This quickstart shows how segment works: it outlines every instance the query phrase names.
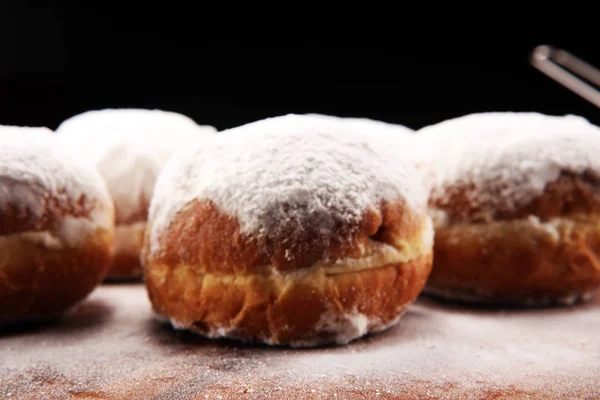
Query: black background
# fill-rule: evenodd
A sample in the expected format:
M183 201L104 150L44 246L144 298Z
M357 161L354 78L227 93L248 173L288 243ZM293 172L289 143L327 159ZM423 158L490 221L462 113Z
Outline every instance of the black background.
M314 112L332 115L366 117L402 124L415 129L435 122L469 113L487 111L537 111L549 114L578 114L600 124L600 110L536 70L529 63L530 53L537 44L548 44L563 48L600 67L600 51L580 40L530 35L497 36L494 40L475 34L460 40L447 40L438 32L428 36L421 33L404 42L390 38L339 35L335 38L284 40L275 32L267 37L250 39L241 34L234 39L225 39L220 35L226 28L206 31L198 29L207 16L158 23L144 18L103 12L81 6L34 6L21 3L12 6L3 5L0 14L0 124L56 127L62 120L86 110L113 107L157 108L181 112L202 123L222 129L263 118L293 112Z

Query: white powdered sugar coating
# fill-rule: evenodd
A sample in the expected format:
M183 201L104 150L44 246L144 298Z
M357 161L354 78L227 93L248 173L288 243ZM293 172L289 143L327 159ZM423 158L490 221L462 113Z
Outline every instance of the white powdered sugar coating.
M514 210L525 205L543 192L547 184L557 179L563 170L579 174L587 170L600 172L600 128L581 117L572 115L554 116L531 112L491 112L473 114L445 121L419 130L416 135L420 149L418 153L430 170L431 197L433 201L443 200L449 187L458 184L465 184L473 187L469 194L471 205L483 209L497 209Z
M411 157L413 142L408 135L394 135L382 134L375 124L357 130L352 121L334 117L289 114L248 124L213 135L203 146L179 152L170 159L157 181L149 215L152 226L150 234L152 252L158 250L158 239L179 211L193 200L210 200L223 211L239 221L242 232L253 235L268 235L283 225L302 230L302 224L309 219L321 221L325 230L331 221L358 222L366 210L378 207L381 200L403 201L417 213L425 213L427 192Z
M364 336L368 331L370 323L368 316L359 312L356 309L349 313L341 314L338 312L327 312L322 314L316 326L316 330L321 331L330 332L335 334L335 343L341 345L346 344L355 339Z
M364 336L370 332L382 332L397 324L403 315L405 310L400 311L398 316L386 324L381 324L380 318L372 318L354 309L350 312L342 313L336 310L331 309L323 314L322 313L314 328L319 332L327 333L331 337L321 337L310 340L295 340L284 344L292 348L299 348L314 347L334 344L341 345L345 345ZM204 331L201 335L208 338L219 339L227 338L236 340L247 343L253 343L253 341L237 334L236 329L222 326ZM155 320L162 323L170 323L174 330L185 331L190 331L194 332L194 328L190 325L160 314L152 309L152 315ZM262 337L262 342L268 345L282 345L271 337Z
M31 214L36 218L41 218L45 209L46 197L47 193L59 202L76 202L84 196L94 207L89 217L64 216L61 225L53 234L65 240L69 245L74 245L86 238L86 234L98 228L110 229L113 225L114 213L113 206L106 186L96 169L78 161L62 151L55 134L47 128L0 126L0 205L5 204L18 205L19 211L25 214Z
M357 132L371 131L375 129L380 133L394 135L413 135L416 131L406 126L398 124L385 122L383 121L360 117L343 117L343 119L346 123L347 129ZM331 119L332 122L338 121L342 118L336 116L312 113L313 114L305 114L306 116L324 119Z
M205 136L217 132L213 126L199 125L191 119L183 115L169 111L142 109L104 109L85 112L65 120L57 129L58 135L68 150L88 162L94 162L106 182L116 207L117 222L127 222L140 212L140 208L149 205L156 178L164 164L177 148L185 146L189 143L203 140Z

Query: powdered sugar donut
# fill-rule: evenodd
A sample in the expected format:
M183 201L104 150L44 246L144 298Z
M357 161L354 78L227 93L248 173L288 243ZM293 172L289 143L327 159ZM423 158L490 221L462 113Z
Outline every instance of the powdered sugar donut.
M361 132L370 132L376 129L379 134L400 135L414 135L415 130L403 125L381 121L363 117L346 117L342 118L330 115L313 113L309 113L304 116L315 117L325 119L329 118L333 122L339 121L341 120L345 122L345 129L360 133Z
M210 337L224 337L282 345L309 346L326 343L343 344L371 332L380 331L394 324L421 291L430 272L433 230L427 212L427 193L410 157L411 145L402 135L390 136L372 128L358 133L348 120L312 115L286 115L256 122L222 132L203 146L178 152L169 161L158 179L149 214L149 226L142 255L147 289L155 312L169 319L174 327L191 330Z
M108 279L138 279L141 275L139 255L146 223L147 211L157 175L166 161L174 150L191 142L201 140L208 134L216 131L212 126L200 126L189 118L177 113L159 110L135 109L105 109L85 112L66 120L56 130L66 148L87 161L95 164L106 182L114 202L116 213L116 231L113 263L109 271Z
M429 149L430 163L433 167L430 204L436 228L434 267L426 291L447 298L479 302L531 304L572 303L600 285L600 160L600 129L583 118L571 115L553 116L531 113L498 112L468 115L424 128L416 134Z
M105 184L96 170L71 158L60 150L55 136L49 129L0 126L0 323L7 323L56 317L88 295L104 278L110 262L110 251L114 230L114 208Z

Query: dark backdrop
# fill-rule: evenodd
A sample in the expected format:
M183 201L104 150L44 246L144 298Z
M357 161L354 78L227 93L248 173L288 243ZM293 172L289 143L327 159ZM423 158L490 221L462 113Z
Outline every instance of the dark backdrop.
M236 39L222 39L220 34L228 29L198 30L207 16L156 23L140 17L102 12L82 6L30 6L19 1L20 5L3 5L0 14L0 124L57 126L62 120L83 111L108 107L130 107L159 108L184 113L197 121L223 129L262 118L292 112L313 112L343 116L367 117L406 125L415 128L468 113L484 111L536 111L552 114L574 113L585 116L595 123L600 123L600 110L556 83L529 65L529 54L537 44L550 44L564 48L600 67L600 53L594 45L552 37L517 35L492 39L476 34L460 40L444 40L443 34L432 32L432 39L422 32L403 39L351 37L339 35L337 39L280 40L276 32L263 39L249 39L242 34Z

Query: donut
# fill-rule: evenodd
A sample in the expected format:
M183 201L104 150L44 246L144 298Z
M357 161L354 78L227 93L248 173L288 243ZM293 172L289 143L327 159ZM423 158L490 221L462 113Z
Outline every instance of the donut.
M343 117L343 118L327 114L312 113L304 114L304 115L310 117L325 119L329 119L333 122L341 120L345 121L345 129L354 131L355 132L359 132L367 130L370 131L376 129L379 134L398 135L415 135L415 130L406 126L396 123L392 123L365 117Z
M385 330L395 324L421 291L431 270L434 227L427 212L427 191L410 155L412 145L405 135L393 136L379 132L375 124L361 132L343 118L289 114L253 122L223 131L203 146L179 151L173 155L159 176L151 203L142 256L146 289L157 318L169 321L174 328L191 331L210 338L226 338L252 343L297 347L346 344L367 334Z
M536 306L569 305L589 298L600 282L600 129L583 118L575 115L548 115L532 112L490 112L470 114L426 127L416 132L421 146L419 154L428 153L431 170L429 206L435 229L434 265L424 293L446 299L464 302L497 305Z
M57 144L56 135L47 128L0 126L0 325L57 319L81 302L103 279L107 272L111 258L111 248L114 231L114 208L105 184L98 172L64 153Z
M116 227L112 263L106 278L110 281L122 281L137 280L141 279L140 252L143 241L148 208L157 175L165 162L176 148L191 141L201 140L206 134L217 132L212 126L200 126L186 116L169 111L144 109L104 109L88 111L74 116L62 122L56 130L64 146L74 154L95 165L106 182L114 204L116 215Z

